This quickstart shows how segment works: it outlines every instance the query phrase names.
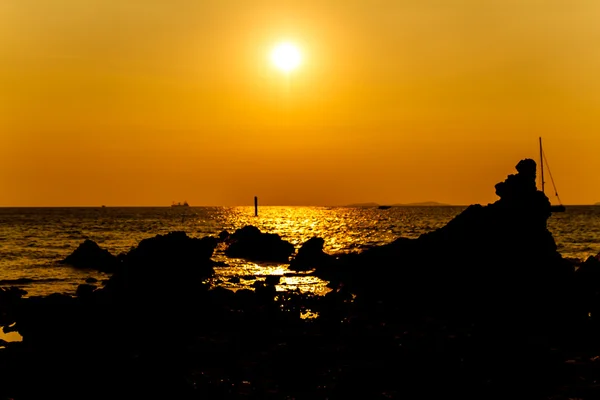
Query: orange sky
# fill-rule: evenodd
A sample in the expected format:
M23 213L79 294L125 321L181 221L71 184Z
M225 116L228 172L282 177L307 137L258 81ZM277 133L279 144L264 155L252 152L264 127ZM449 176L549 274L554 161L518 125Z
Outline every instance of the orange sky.
M264 205L338 205L372 201L382 203L433 201L462 205L495 201L494 185L506 177L522 157L538 158L538 136L544 137L544 146L563 204L600 203L600 23L600 2L593 0L472 0L454 1L412 0L380 1L144 0L7 0L0 2L0 206L170 205L172 201L187 201L192 205L250 205L257 194ZM269 50L283 39L295 42L304 54L302 66L288 76L274 69L269 60Z

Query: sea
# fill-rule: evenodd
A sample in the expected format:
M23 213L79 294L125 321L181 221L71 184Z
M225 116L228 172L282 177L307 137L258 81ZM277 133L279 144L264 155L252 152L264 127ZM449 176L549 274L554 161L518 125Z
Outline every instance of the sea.
M59 263L88 238L115 255L125 253L144 239L174 231L184 231L190 237L216 236L223 231L233 232L246 225L254 225L264 232L275 233L291 243L298 249L305 241L314 236L324 238L324 251L330 254L354 252L391 242L399 237L414 238L443 226L464 210L465 206L403 206L381 209L374 207L288 207L262 206L255 217L253 207L80 207L58 208L0 208L0 287L17 286L28 292L26 296L43 296L54 293L74 294L78 286L90 279L100 286L111 276L93 270L79 269ZM276 290L296 290L321 294L328 293L327 283L314 276L289 273L286 263L259 263L227 258L222 244L215 250L212 260L222 262L208 283L232 289L247 287L269 275L282 275ZM567 206L567 212L553 214L548 221L548 226L563 257L583 260L600 253L600 206Z

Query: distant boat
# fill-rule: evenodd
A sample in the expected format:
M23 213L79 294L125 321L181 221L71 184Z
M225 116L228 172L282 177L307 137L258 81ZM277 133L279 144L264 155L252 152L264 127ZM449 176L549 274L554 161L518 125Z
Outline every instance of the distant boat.
M390 207L391 209L391 206L385 205L380 205L379 207L378 205L378 209L385 210L389 209Z
M558 201L559 205L551 205L551 212L555 213L556 212L565 212L566 210L565 206L561 202L554 182L549 166L546 160L546 163L556 197ZM544 167L545 155L543 151L542 144L542 139L540 136L539 140L540 162L540 169L541 179L540 177L541 185L541 190L544 194L545 192L544 171Z
M187 201L182 202L184 203L179 202L175 203L172 204L171 207L189 207L189 203L188 205Z

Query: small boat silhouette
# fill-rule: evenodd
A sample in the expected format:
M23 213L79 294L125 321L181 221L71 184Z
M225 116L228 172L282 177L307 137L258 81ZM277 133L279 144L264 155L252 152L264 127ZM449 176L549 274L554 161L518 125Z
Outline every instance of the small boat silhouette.
M175 202L170 206L172 207L189 207L189 203L188 205L187 201L182 202L184 203L179 202L175 203Z

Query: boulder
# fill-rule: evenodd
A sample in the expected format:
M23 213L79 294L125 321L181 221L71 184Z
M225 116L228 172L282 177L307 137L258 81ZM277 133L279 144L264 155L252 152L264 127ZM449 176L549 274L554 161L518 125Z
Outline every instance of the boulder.
M101 248L94 240L87 239L82 243L81 243L75 251L59 263L63 264L67 264L77 268L89 268L103 272L114 273L118 266L117 258L107 250Z
M278 234L263 233L256 227L249 225L236 230L230 237L230 243L225 251L226 256L233 258L241 258L253 261L282 262L288 262L290 256L294 251L294 246L290 243L284 240Z
M305 242L298 251L297 255L291 260L289 268L290 270L301 271L305 271L324 266L331 261L331 256L327 254L323 251L324 239L317 237L312 237Z
M126 254L121 256L122 268L113 275L106 284L106 288L120 293L162 290L161 296L168 296L180 291L193 290L201 285L203 279L210 276L214 273L212 260L210 259L217 244L217 239L213 237L195 238L188 237L185 232L171 232L165 235L159 235L143 240Z

